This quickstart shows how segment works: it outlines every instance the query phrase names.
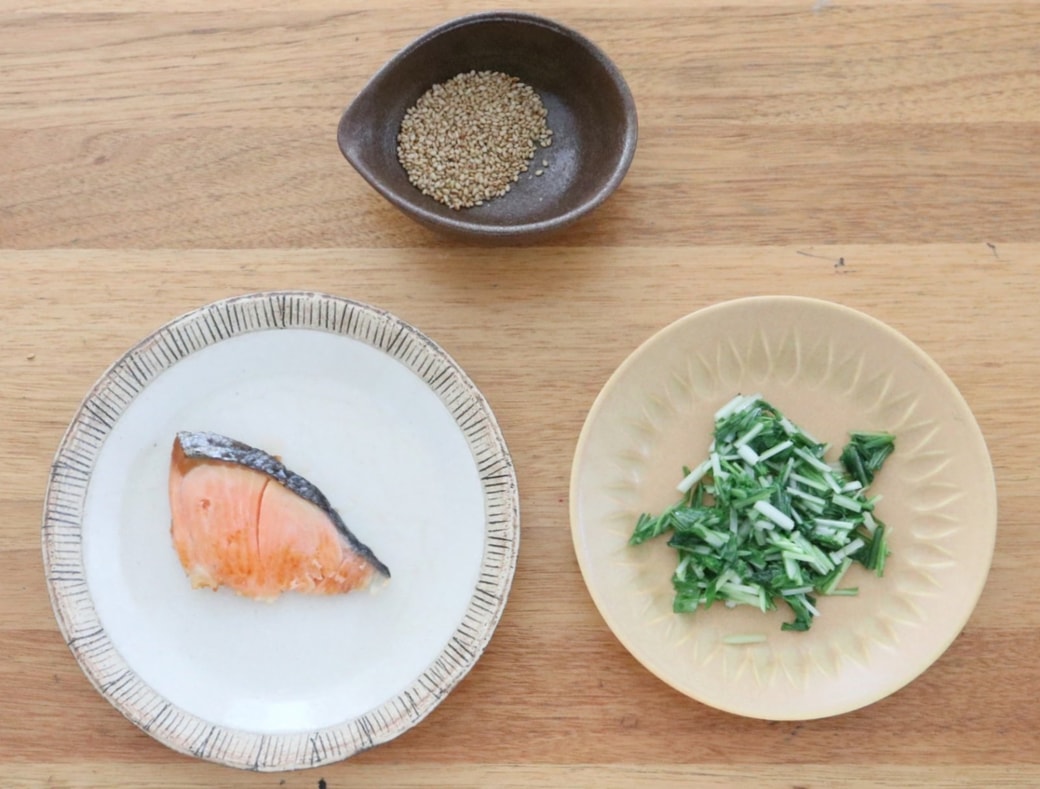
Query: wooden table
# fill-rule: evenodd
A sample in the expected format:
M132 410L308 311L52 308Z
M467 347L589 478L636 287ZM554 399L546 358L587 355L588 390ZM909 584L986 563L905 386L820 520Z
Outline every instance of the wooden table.
M1040 2L918 2L914 0L778 0L527 3L526 7L577 27L604 48L626 74L640 110L640 145L628 177L612 200L547 246L493 250L454 244L410 223L368 188L339 156L334 131L341 110L384 60L427 28L456 15L509 3L208 2L198 0L1 0L0 5L0 415L0 785L5 787L686 786L1040 786L1040 609L1036 604L1040 355ZM40 558L41 502L53 453L79 401L106 366L143 335L182 312L227 295L277 288L316 288L392 310L439 341L483 389L500 422L518 469L522 500L522 550L508 607L484 658L427 720L394 742L333 766L291 774L251 774L181 757L134 728L89 685L57 631ZM997 475L1000 517L993 572L965 631L925 675L879 704L836 718L804 723L772 723L730 716L680 696L641 667L608 631L584 587L571 545L567 508L569 465L586 412L608 375L646 336L690 311L728 298L773 293L822 297L865 311L906 334L941 365L969 401L988 443Z

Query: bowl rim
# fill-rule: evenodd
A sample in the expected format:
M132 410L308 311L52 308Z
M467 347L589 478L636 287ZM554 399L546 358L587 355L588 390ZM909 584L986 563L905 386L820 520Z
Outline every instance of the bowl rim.
M505 239L539 234L569 225L603 203L616 189L627 173L633 160L638 140L638 114L633 94L620 70L607 54L590 39L576 30L552 19L528 12L500 10L471 13L451 19L426 31L397 52L374 73L342 112L337 128L337 140L341 153L360 175L381 195L400 210L423 224L457 234L492 239ZM367 168L360 164L351 153L346 130L355 102L397 65L400 61L437 38L456 29L483 24L490 22L511 22L545 28L578 44L605 72L618 91L625 123L620 147L621 153L609 174L589 198L560 214L542 220L509 224L484 224L460 218L447 217L424 208L416 201L389 188Z

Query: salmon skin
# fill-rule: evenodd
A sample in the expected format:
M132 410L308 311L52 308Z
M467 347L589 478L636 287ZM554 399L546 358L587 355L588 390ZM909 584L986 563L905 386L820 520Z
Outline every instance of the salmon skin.
M172 518L171 533L178 556L194 588L226 586L247 597L269 600L286 591L320 594L338 594L369 587L375 576L391 577L388 567L350 531L324 494L311 482L287 468L279 459L258 448L213 432L177 432L172 449L169 485Z

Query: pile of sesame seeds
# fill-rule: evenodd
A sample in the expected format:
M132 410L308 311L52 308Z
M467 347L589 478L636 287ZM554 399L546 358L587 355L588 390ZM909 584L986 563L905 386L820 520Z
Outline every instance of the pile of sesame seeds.
M456 210L481 205L488 200L505 195L528 168L537 146L548 147L552 141L552 132L547 125L547 111L535 90L515 77L497 71L470 71L433 86L405 114L398 137L398 158L412 183L423 193Z

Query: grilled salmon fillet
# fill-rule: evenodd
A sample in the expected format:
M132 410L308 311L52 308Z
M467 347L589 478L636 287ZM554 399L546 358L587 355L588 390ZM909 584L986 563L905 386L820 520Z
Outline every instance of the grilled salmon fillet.
M193 587L227 587L244 596L268 601L287 591L320 594L344 593L369 587L375 577L389 578L390 572L374 553L354 536L318 488L262 450L219 434L204 432L178 432L173 444L169 480L169 494L172 516L171 533L175 549Z

